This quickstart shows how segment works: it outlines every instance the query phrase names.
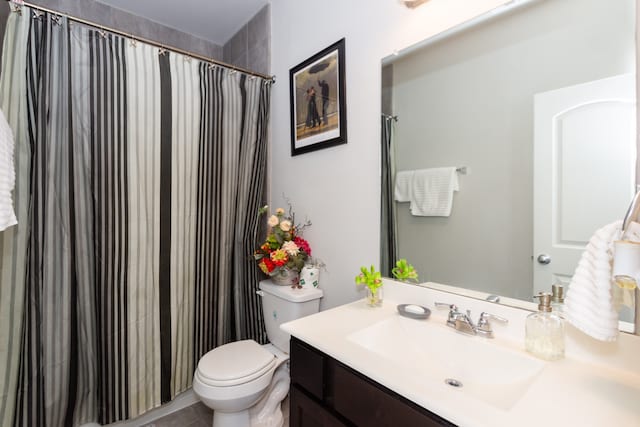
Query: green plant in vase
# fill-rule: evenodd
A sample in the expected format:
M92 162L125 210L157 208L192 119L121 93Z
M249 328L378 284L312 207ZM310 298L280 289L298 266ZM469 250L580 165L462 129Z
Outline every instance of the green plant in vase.
M396 262L396 267L392 268L392 273L395 278L402 281L418 281L418 273L412 265L408 263L406 259L401 259Z
M355 279L356 284L367 286L367 301L370 306L380 306L382 302L381 290L382 284L382 280L381 273L372 265L369 270L364 266L360 267L361 272Z

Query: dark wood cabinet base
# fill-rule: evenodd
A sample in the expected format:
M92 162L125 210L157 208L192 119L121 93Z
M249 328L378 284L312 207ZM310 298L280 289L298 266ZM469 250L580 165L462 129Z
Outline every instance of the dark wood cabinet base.
M346 426L381 427L416 426L425 427L456 426L421 407L305 343L292 337L291 342L291 406L290 423L291 427L323 427Z

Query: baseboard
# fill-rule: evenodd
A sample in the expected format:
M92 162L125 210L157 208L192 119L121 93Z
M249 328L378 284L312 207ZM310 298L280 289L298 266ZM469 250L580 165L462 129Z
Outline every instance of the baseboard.
M110 427L139 427L150 423L158 419L192 405L199 401L192 389L191 388L177 396L174 400L157 408L153 409L142 415L134 419L130 420L113 423L108 425ZM104 427L96 423L87 423L79 427Z

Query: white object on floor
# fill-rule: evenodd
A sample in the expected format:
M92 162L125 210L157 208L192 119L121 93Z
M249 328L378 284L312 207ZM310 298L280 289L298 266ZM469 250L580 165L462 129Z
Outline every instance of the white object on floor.
M598 230L591 238L580 260L570 283L565 300L565 314L568 321L578 329L596 339L603 341L613 341L617 339L618 333L618 313L614 308L612 293L613 276L612 272L613 250L613 242L620 238L622 221L617 221Z
M413 172L413 177L411 183L411 202L410 206L411 214L415 216L450 216L452 208L454 191L459 191L459 185L456 167L443 167L417 170Z
M271 344L261 346L253 340L236 341L213 349L200 359L193 380L193 390L203 403L214 411L213 422L214 427L282 427L284 420L280 406L289 389L289 371L286 363L289 358L289 335L280 329L280 324L315 313L319 311L319 301L323 294L321 290L308 286L299 289L271 284L271 280L261 281L259 294L263 299L263 313L267 335Z
M13 133L5 117L4 113L0 109L0 232L18 223L15 215L11 192L13 191L15 184L14 153L14 144Z

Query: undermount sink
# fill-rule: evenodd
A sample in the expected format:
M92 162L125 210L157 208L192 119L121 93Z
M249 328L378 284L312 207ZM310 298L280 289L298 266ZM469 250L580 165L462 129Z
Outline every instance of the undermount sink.
M524 353L507 348L492 340L474 336L463 335L444 325L438 324L433 320L426 322L397 316L379 322L351 334L347 339L397 365L400 370L410 366L416 379L425 378L444 384L445 380L452 379L460 383L459 392L463 393L507 411L522 397L532 382L544 367L546 363Z

